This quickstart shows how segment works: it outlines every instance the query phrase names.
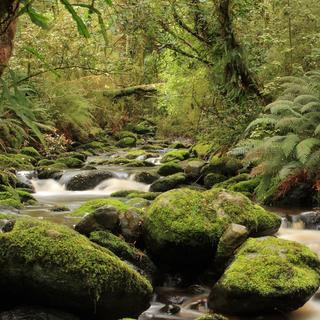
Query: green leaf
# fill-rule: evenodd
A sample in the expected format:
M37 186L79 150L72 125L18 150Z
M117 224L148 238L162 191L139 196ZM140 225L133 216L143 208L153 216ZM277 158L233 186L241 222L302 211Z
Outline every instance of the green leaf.
M285 156L288 157L289 157L298 143L299 143L300 139L298 135L294 134L290 134L286 136L286 137L283 141L281 145L281 147Z
M267 117L262 117L255 120L250 123L248 127L247 127L245 131L247 132L251 130L254 127L260 125L266 125L270 124L272 125L276 124L276 119L272 117L269 117L265 116Z
M312 138L307 138L299 143L296 147L296 154L297 158L300 162L304 164L308 159L308 158L311 153L313 148L320 145L320 139Z
M49 29L49 19L45 16L38 12L32 7L31 6L27 6L26 12L29 16L32 22L38 26L44 29Z
M68 0L60 0L60 2L64 5L71 15L72 17L75 21L76 22L79 33L85 37L86 38L90 38L90 34L84 22L80 16L77 13L73 7L74 6L70 4Z

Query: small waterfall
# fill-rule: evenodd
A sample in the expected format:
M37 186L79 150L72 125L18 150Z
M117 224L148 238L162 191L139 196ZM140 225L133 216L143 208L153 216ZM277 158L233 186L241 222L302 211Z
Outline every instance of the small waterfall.
M66 190L65 184L60 183L67 180L70 176L68 178L58 181L51 179L40 180L38 179L32 179L31 182L34 188L35 192L34 196L39 202L46 203L57 203L75 201L83 201L91 199L99 198L103 198L109 196L113 193L119 191L127 190L138 191L142 191L147 192L149 189L149 185L137 182L133 180L133 175L130 177L127 173L126 179L114 178L108 179L103 181L93 189L82 191L74 191Z

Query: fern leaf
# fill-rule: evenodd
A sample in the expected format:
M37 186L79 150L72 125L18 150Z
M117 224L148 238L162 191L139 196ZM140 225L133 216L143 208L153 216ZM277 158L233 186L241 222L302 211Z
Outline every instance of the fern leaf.
M310 102L308 103L301 108L301 112L303 113L312 112L320 112L320 103L318 102Z
M320 139L314 138L307 138L300 142L296 147L296 154L297 158L300 162L304 164L308 159L314 147L319 146L320 144Z
M320 102L318 98L312 95L301 95L296 98L295 97L294 103L297 104L305 105L312 102L318 102L318 103Z
M301 170L301 163L296 161L294 161L287 164L288 165L283 166L279 173L279 178L282 180L289 176L290 175L294 174L297 170Z
M266 117L263 117L256 119L250 123L248 127L247 127L245 131L247 132L251 130L254 127L260 125L275 125L277 121L276 120L274 117L268 116L264 116Z
M295 134L290 134L286 136L286 137L281 145L282 150L285 156L288 157L291 155L294 149L299 142L300 140L299 136Z

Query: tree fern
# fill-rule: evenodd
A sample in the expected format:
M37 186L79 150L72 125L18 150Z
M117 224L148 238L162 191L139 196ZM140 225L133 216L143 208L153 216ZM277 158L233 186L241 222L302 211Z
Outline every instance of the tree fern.
M301 79L293 77L285 77L281 86L284 89L279 98L265 108L265 113L249 125L246 131L247 136L258 125L262 123L268 123L272 125L274 129L272 136L266 137L260 140L261 144L257 144L247 153L247 157L254 155L258 165L253 169L253 173L261 175L262 179L256 191L258 198L264 200L274 193L275 195L278 187L282 190L279 194L283 195L283 189L286 193L290 188L290 183L296 181L295 175L297 176L302 173L307 175L308 179L316 181L320 168L320 72L313 72L307 74ZM281 183L286 183L284 188Z

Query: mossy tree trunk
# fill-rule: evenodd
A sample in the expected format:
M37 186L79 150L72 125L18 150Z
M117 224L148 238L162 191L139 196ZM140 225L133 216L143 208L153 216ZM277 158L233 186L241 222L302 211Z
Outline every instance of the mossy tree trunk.
M251 93L255 94L259 96L261 95L258 85L254 77L251 73L245 61L244 53L240 44L236 38L235 31L233 27L232 16L231 12L232 0L220 0L216 2L217 13L220 25L221 36L224 42L226 51L228 55L228 61L225 66L225 82L231 84L235 87L241 89L242 92L247 93Z
M8 63L12 55L15 35L16 33L16 23L17 21L16 16L19 6L19 0L1 0L0 3L0 76L2 75L4 70Z

